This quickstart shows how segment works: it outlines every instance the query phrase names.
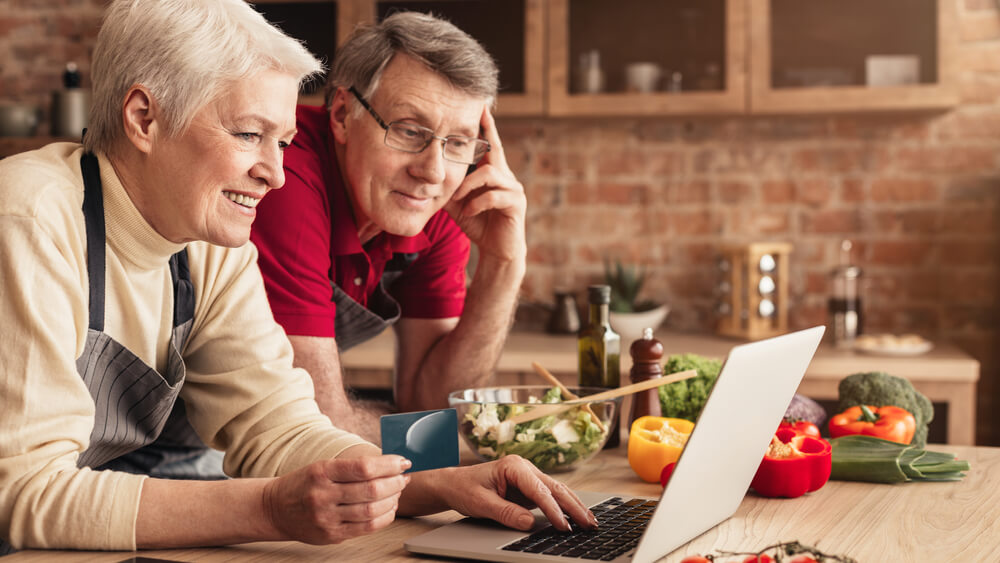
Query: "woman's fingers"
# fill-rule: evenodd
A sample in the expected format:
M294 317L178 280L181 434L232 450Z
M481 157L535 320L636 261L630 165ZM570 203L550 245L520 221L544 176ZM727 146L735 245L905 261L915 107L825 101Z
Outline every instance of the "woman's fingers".
M325 473L331 482L350 482L365 481L378 478L399 475L411 466L411 462L402 456L394 455L382 455L340 460L336 459L323 461Z
M277 479L266 488L264 503L273 526L289 538L313 544L335 543L382 528L394 519L400 494L411 478L400 473L411 464L401 456L373 456L343 460L330 460L318 462Z
M331 501L340 504L351 504L376 501L399 495L409 482L411 478L407 475L398 475L391 477L386 477L363 481L337 484L338 486L332 489L333 497Z
M564 515L564 508L571 510L570 515L581 525L589 526L591 522L586 509L582 504L569 490L565 485L545 475L527 461L521 458L511 458L510 463L501 469L509 485L515 488L529 501L538 507L549 520L559 529L569 530L570 526ZM569 506L561 506L560 500Z

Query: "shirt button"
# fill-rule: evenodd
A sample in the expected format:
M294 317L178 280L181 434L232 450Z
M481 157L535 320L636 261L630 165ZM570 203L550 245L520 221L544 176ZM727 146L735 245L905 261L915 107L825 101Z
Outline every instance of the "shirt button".
M353 281L355 286L360 286L362 283L362 278L360 277L355 277Z

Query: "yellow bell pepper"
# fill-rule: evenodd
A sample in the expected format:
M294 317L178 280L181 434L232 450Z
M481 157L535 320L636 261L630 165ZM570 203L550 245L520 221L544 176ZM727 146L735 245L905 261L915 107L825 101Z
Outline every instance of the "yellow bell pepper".
M663 467L677 460L695 424L685 419L650 416L644 416L635 420L630 429L628 445L628 460L632 468L642 480L658 484Z

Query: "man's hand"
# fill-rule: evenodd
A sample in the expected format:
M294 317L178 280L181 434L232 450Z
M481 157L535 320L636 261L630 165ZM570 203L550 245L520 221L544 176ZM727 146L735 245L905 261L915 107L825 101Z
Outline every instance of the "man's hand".
M470 240L478 246L481 256L492 257L504 262L524 260L526 255L525 228L526 199L523 187L509 168L496 127L495 121L488 108L484 106L481 122L484 138L490 143L491 149L482 159L475 170L465 178L445 208Z
M511 528L529 530L535 522L529 509L537 506L557 529L568 531L570 527L564 513L579 525L587 529L597 527L597 519L575 494L564 484L543 473L526 460L517 456L506 456L494 462L425 472L414 474L414 482L406 494L422 495L425 488L433 492L424 505L412 498L404 498L405 513L414 515L434 511L434 501L443 501L447 507L469 516L491 518Z
M270 524L288 538L311 544L331 544L379 530L393 521L401 492L410 480L409 476L402 474L412 464L398 455L329 460L317 462L270 482L264 490L264 512Z

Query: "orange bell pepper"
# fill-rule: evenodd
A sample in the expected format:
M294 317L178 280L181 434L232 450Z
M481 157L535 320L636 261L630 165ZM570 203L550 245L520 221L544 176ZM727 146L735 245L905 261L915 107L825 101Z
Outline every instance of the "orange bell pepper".
M910 444L914 436L916 425L914 415L902 408L894 406L884 406L880 407L861 405L851 407L839 414L832 417L829 422L829 430L832 438L848 435L868 435L904 444Z
M644 416L635 420L630 427L628 446L628 460L631 467L640 478L651 483L658 483L664 466L677 460L694 426L692 422L684 419L649 416Z

